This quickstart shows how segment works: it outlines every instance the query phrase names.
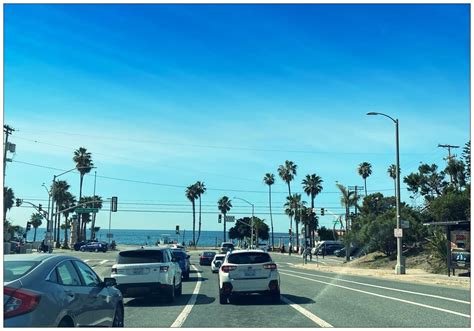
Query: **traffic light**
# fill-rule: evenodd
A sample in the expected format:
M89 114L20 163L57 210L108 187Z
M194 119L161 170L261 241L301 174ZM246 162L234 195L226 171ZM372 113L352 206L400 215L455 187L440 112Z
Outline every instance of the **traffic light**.
M321 208L321 216L324 216L324 212L325 212L324 208Z
M16 201L16 206L19 207L21 205L22 201L21 199L17 198Z
M27 222L26 230L27 232L30 231L31 227L31 222Z
M218 217L218 223L221 223L222 221L222 214L219 214Z
M42 210L42 206L40 203L38 206L38 211L40 212L44 211Z
M290 237L292 234L292 229L290 227L289 232Z
M179 225L176 225L176 234L179 234L180 232Z

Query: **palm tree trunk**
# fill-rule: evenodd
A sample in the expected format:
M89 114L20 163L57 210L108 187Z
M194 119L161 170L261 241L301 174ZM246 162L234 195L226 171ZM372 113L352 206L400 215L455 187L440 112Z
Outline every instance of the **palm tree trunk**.
M274 248L274 232L272 216L271 201L271 185L269 185L269 199L270 215L271 223L272 239L272 252Z
M62 215L58 214L58 218L57 235L57 239L56 243L55 248L60 248L60 216Z
M223 213L223 217L224 215L223 220L224 225L223 238L224 238L223 242L227 241L226 240L226 220L225 222L226 213Z
M346 241L345 249L346 261L349 261L349 248L350 250L348 238L349 232L348 224L349 212L349 207L350 206L346 205L346 217L345 221L346 225L345 237Z
M34 227L34 235L33 242L35 242L36 241L37 227Z
M201 228L201 197L199 197L199 220L198 231L198 235L196 243L197 246L198 243L200 238Z
M76 243L81 241L81 214L78 214L77 221L78 226L76 230L76 235L77 233L76 239ZM82 196L83 177L83 175L84 174L80 173L80 189L78 202L80 203Z
M195 236L195 203L193 199L192 203L193 215L193 243L194 247L196 247Z
M290 243L289 247L291 244L291 248L293 246L292 243L292 235L293 233L292 228L292 216L290 216L290 226L291 232L292 234L289 237L289 245ZM290 183L288 180L287 184L288 186L289 196L291 199L291 192ZM291 252L290 253L291 255Z
M91 239L95 239L95 234L94 229L95 225L96 213L93 213L91 227L91 233L90 237Z
M365 192L365 196L367 196L367 189L366 182L366 178L364 178L364 182Z
M65 221L64 238L64 245L63 243L64 248L67 248L68 246L68 239L67 241L68 236L67 233L68 221L67 217L65 217Z

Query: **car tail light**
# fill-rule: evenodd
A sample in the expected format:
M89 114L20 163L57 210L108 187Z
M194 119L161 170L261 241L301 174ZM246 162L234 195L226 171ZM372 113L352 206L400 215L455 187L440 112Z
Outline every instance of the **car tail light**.
M276 270L277 269L277 265L274 263L270 263L272 264L266 264L264 265L264 269Z
M234 266L230 266L226 265L228 266L222 266L221 268L222 272L227 273L231 271L236 269L238 267Z
M117 268L112 268L112 274L116 274L117 272Z
M21 289L16 289L5 287L4 290L4 296L11 296L4 305L4 318L8 318L33 311L37 306L40 300L41 296L38 294L27 290Z
M160 266L160 272L167 272L169 268L169 266Z

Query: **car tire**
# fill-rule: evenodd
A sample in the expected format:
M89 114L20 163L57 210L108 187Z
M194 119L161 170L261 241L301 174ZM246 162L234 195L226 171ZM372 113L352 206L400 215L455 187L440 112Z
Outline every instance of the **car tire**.
M115 314L113 322L112 327L124 327L124 309L122 305L123 304L118 304L115 311Z
M176 289L175 290L175 296L179 296L182 295L182 282L180 282L180 284L178 288Z
M95 247L94 252L98 252L98 248L96 248Z
M219 303L222 304L227 304L228 302L228 295L222 293L220 289L219 291Z
M280 291L278 290L279 291L273 292L270 294L270 299L272 303L279 303L280 301Z
M85 249L81 247L80 250L81 252L85 252Z
M62 319L58 325L58 327L74 327L74 323L72 321L69 317L66 317Z
M183 279L185 280L189 280L190 276L189 277L190 272L188 270L187 272L183 274Z
M173 283L169 290L167 298L167 302L170 303L174 302L175 298L175 294L176 290L175 285L175 281L173 278Z

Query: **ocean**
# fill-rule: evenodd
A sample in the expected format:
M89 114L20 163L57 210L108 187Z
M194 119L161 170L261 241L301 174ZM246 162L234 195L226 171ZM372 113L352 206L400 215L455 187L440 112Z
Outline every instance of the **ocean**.
M176 234L174 229L172 230L144 230L122 229L112 229L113 239L117 244L140 245L154 245L163 235L167 235L171 240L175 240L180 243L184 241L187 246L192 239L192 231L181 231L179 235ZM219 246L223 239L223 231L202 231L197 246L200 247L212 247ZM282 233L274 233L275 245L279 245L280 241L287 246L288 244L288 234ZM107 234L109 229L101 229L96 236L98 240L108 242ZM46 228L38 228L37 230L36 241L41 241L44 237L46 232ZM28 233L27 240L29 241L33 241L34 233L33 227ZM64 237L64 230L60 230L60 235L62 241ZM90 231L88 228L87 237L90 238ZM196 230L196 240L198 233ZM268 241L259 241L263 243ZM229 241L227 234L227 240Z

